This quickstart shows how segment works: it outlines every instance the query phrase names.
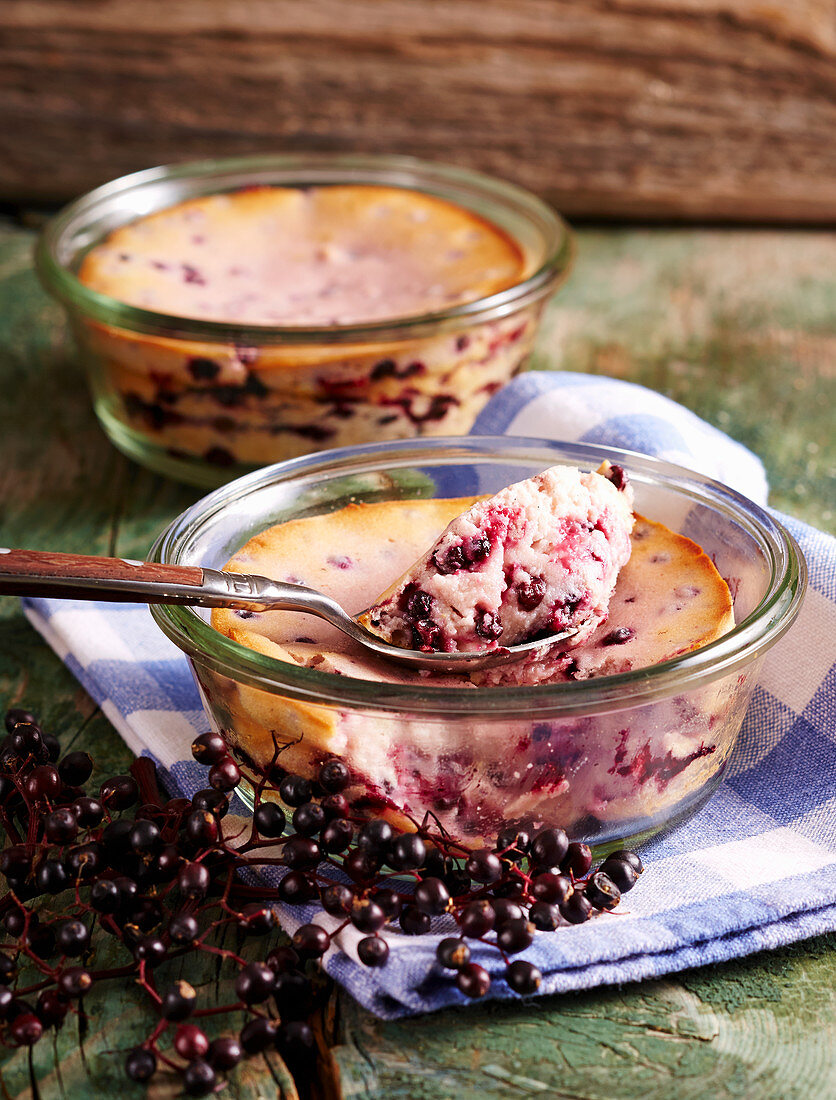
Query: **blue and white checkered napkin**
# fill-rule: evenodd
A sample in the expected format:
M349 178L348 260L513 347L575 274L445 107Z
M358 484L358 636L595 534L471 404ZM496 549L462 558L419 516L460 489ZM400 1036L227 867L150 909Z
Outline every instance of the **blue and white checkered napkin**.
M558 992L651 977L778 946L836 928L836 541L798 522L781 517L801 544L810 568L810 591L795 626L769 654L723 785L696 818L643 849L647 871L615 915L538 936L524 956L537 964L545 976L540 992ZM205 771L190 760L189 742L207 726L186 660L158 631L145 608L30 599L25 606L30 619L100 705L134 752L152 755L168 773L173 792L189 795L205 784ZM521 376L492 399L473 430L477 433L505 433L610 444L659 456L704 472L762 502L767 492L763 468L752 454L668 399L632 384L583 375L538 373ZM325 958L327 969L364 1005L382 1017L410 1015L465 1001L449 977L433 963L437 937L389 936L391 955L387 966L376 971L361 967L354 952L357 934L349 929ZM473 956L495 974L491 996L513 996L501 976L502 965L497 953L479 945ZM310 917L312 910L289 909L283 915L290 930Z

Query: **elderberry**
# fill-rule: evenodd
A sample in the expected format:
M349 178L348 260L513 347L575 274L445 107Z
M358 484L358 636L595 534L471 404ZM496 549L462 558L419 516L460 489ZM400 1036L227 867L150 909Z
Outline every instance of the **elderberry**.
M286 817L281 808L272 801L264 801L257 806L254 813L254 824L257 832L267 838L278 838L283 834L286 824Z
M293 829L298 833L310 837L314 836L322 830L326 820L324 812L319 804L314 802L308 802L295 809L292 818Z
M156 1057L151 1051L143 1047L138 1047L129 1052L125 1061L125 1072L130 1079L138 1083L145 1083L153 1076L157 1067Z
M472 938L482 938L494 928L496 916L492 903L486 899L480 899L469 903L462 912L459 918L459 926L463 935Z
M169 1021L178 1022L185 1020L192 1014L196 1005L196 992L190 984L182 979L163 993L160 1011L163 1018Z
M423 866L427 856L426 846L421 838L412 833L407 833L395 838L388 847L387 862L393 869L400 871L409 871L416 870Z
M209 1063L199 1058L192 1061L185 1070L183 1074L183 1086L186 1093L191 1096L204 1096L211 1092L215 1089L217 1082L215 1071Z
M456 979L456 983L459 989L469 998L476 999L485 995L489 990L491 981L490 976L486 970L478 964L471 962L459 969Z
M238 1039L231 1037L218 1037L211 1042L207 1054L207 1060L212 1067L220 1070L227 1071L238 1065L244 1054L241 1044Z
M457 971L470 962L470 949L463 939L455 937L447 937L439 942L436 952L437 961L444 968Z
M279 784L279 793L282 800L287 806L298 807L311 800L312 790L310 782L299 775L290 774L283 777Z
M247 1005L263 1003L272 993L276 978L272 970L264 963L253 962L249 964L242 969L235 981L235 991L240 1000Z
M531 963L523 960L515 960L508 965L505 972L505 978L511 989L521 995L529 995L536 992L542 981L542 972Z
M241 1048L248 1054L255 1054L260 1053L272 1046L275 1042L277 1026L272 1020L264 1017L256 1017L245 1024L240 1033L239 1039Z
M379 931L386 922L386 915L377 903L368 898L354 898L351 903L350 916L351 923L360 931L366 933L373 933Z
M222 737L217 732L208 732L198 736L192 743L191 750L193 758L200 763L209 766L217 764L228 755L228 748Z
M80 750L67 755L58 763L58 773L64 784L73 787L79 787L86 783L93 771L93 761L89 754Z
M325 929L314 923L309 923L300 926L293 935L292 940L293 946L301 959L309 959L320 958L328 949L330 945L330 936Z
M209 1049L209 1041L204 1032L197 1026L193 1024L181 1023L176 1030L174 1038L174 1047L177 1053L188 1061L203 1058Z
M347 787L350 781L350 773L348 767L340 760L335 758L327 760L321 765L318 775L318 782L325 791L331 794L339 793Z
M129 808L137 802L139 795L139 791L136 781L130 775L118 775L106 781L100 788L100 799L103 805L112 810L121 811Z
M371 935L360 940L357 945L357 953L361 962L368 967L375 968L384 966L388 960L389 954L389 946L382 937Z
M497 945L507 954L514 954L526 949L533 942L535 927L533 923L523 918L515 918L504 922L497 932Z

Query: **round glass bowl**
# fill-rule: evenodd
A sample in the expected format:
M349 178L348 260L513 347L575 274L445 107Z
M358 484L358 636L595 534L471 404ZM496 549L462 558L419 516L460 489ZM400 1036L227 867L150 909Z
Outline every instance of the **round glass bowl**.
M158 471L204 486L216 485L255 467L321 449L373 441L466 433L491 394L522 368L531 350L544 302L569 272L573 245L567 226L545 203L518 187L478 173L404 157L323 155L298 155L211 161L156 168L115 180L75 201L46 225L35 259L45 289L63 304L90 383L96 413L113 443L130 457ZM189 199L265 186L299 188L342 184L399 187L446 200L494 225L514 241L522 257L519 281L506 289L442 311L364 324L296 327L199 320L141 309L91 290L76 275L86 255L116 229Z
M598 847L637 841L696 812L720 782L742 722L764 654L787 631L799 608L806 583L806 566L794 539L765 511L733 491L695 473L649 458L604 447L502 437L471 437L382 444L343 449L288 461L249 475L209 495L179 517L159 538L152 554L157 561L220 568L251 536L282 521L334 511L350 502L467 496L491 493L561 462L593 470L606 458L625 467L634 486L637 511L688 536L704 548L730 586L737 625L719 640L659 665L595 679L549 685L481 688L441 686L425 680L407 686L334 675L262 655L213 630L203 610L174 606L151 608L160 627L189 657L209 715L248 774L268 766L279 747L281 767L313 777L324 757L341 756L352 770L351 799L357 808L388 813L403 825L401 810L420 820L428 810L454 837L492 841L503 821L549 822Z

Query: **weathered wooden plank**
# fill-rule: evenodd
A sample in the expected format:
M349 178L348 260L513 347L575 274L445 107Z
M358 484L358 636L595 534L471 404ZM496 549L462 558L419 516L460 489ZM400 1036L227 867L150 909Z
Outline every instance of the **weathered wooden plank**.
M343 1098L357 1100L442 1100L452 1097L480 1097L484 1100L507 1100L508 1096L602 1100L615 1096L701 1100L708 1096L771 1100L830 1100L836 1088L836 935L720 966L699 969L667 980L534 1000L524 1004L490 1004L399 1022L384 1023L345 1000L341 1028L343 1042L333 1052L340 1071Z
M742 219L820 222L836 218L834 152L836 31L831 0L769 7L754 0L461 0L423 4L405 0L310 0L233 5L224 0L80 0L5 0L0 9L0 93L5 121L0 131L0 196L62 199L123 172L189 157L314 150L397 151L478 167L531 187L569 213L609 217Z

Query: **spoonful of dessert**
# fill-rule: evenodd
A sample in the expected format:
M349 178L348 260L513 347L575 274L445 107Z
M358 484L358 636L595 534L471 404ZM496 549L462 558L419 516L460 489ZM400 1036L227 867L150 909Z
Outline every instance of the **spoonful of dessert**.
M605 463L596 473L584 473L573 467L556 466L480 500L450 522L430 549L369 608L352 618L335 599L312 587L237 571L0 548L0 594L43 595L94 600L184 604L262 612L273 610L303 612L326 620L374 655L422 670L468 673L522 660L536 660L560 646L573 647L587 638L605 618L619 570L631 555L632 491L622 468Z
M569 629L558 635L510 647L495 647L485 652L445 652L405 649L378 636L352 617L332 598L304 585L272 580L266 577L193 566L172 565L126 559L0 548L0 595L34 596L112 602L177 604L206 607L225 607L256 612L289 611L308 613L324 619L374 655L409 667L447 673L475 671L514 661L572 637L575 632Z

